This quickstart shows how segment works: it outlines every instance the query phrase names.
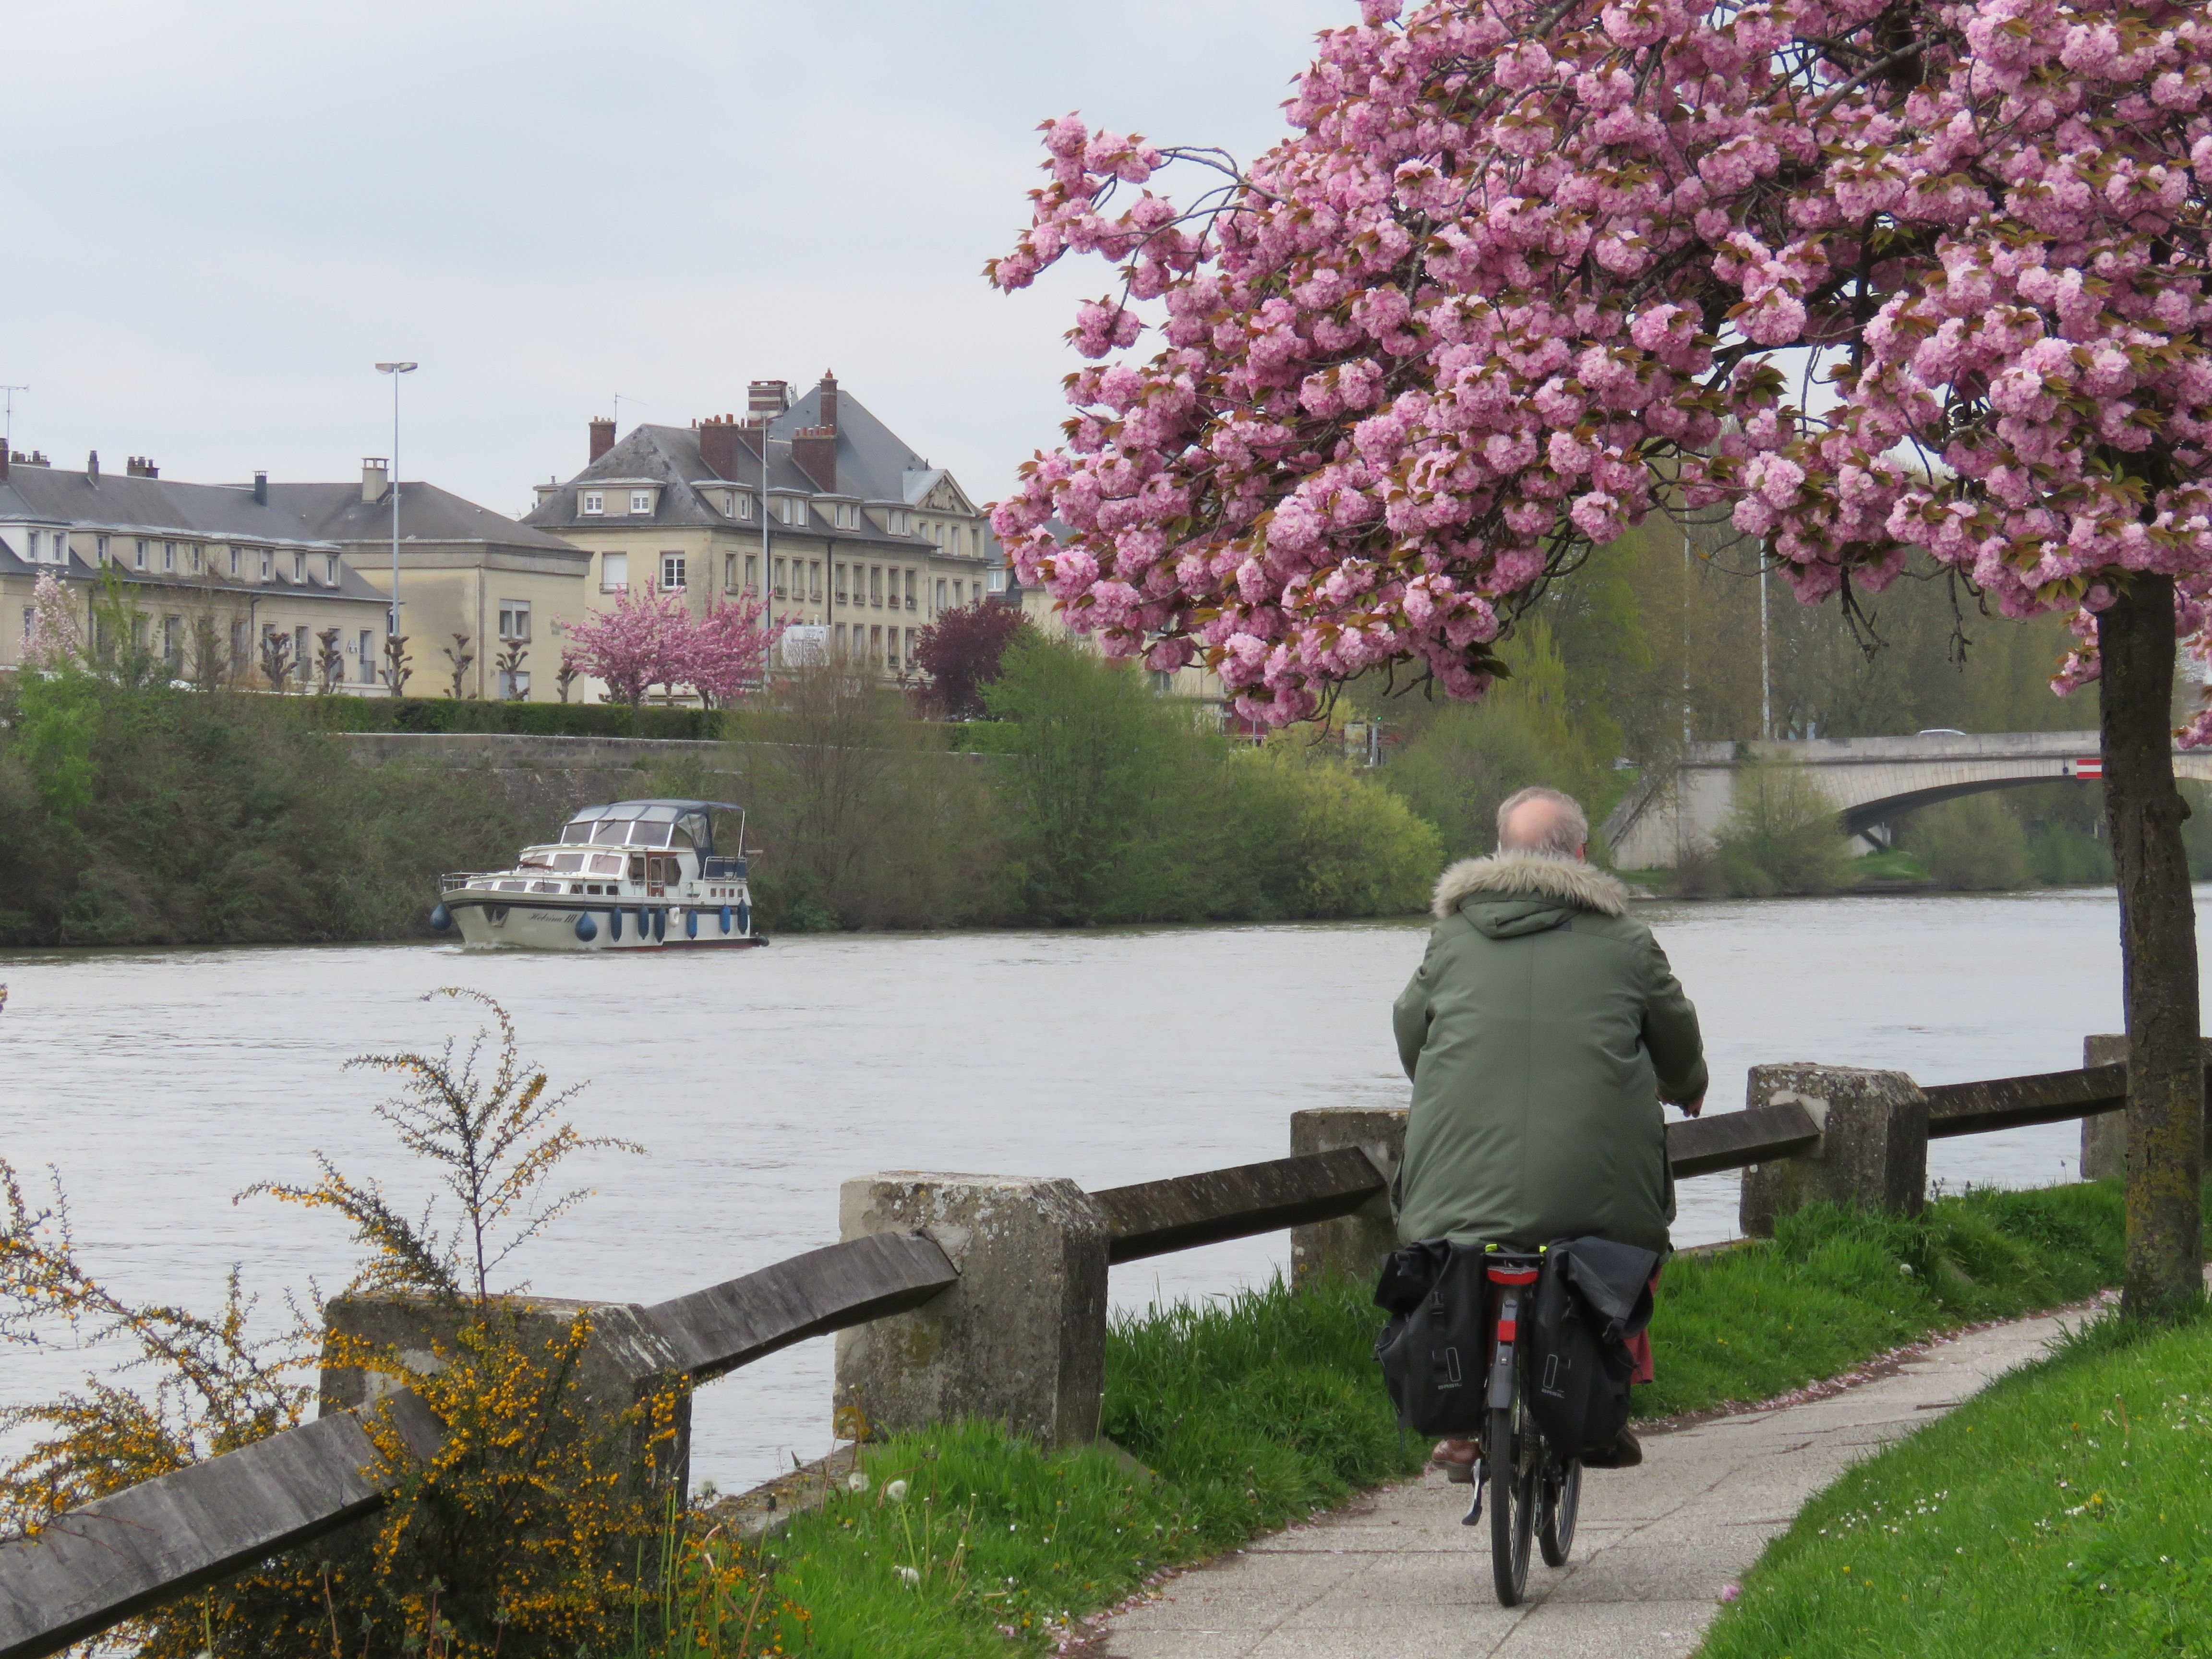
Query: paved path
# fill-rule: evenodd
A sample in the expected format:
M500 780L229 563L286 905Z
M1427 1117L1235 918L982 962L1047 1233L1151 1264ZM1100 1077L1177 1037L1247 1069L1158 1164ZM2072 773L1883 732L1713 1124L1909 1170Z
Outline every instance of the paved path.
M1496 1605L1488 1559L1488 1526L1460 1527L1467 1492L1433 1472L1164 1583L1158 1597L1113 1620L1100 1647L1108 1659L1615 1659L1690 1655L1699 1643L1723 1585L1740 1578L1805 1500L1846 1468L2039 1352L2057 1334L2057 1319L2036 1319L1991 1328L1941 1344L1889 1376L1812 1403L1727 1418L1648 1438L1639 1469L1585 1474L1577 1534L1568 1566L1554 1571L1532 1559L1527 1602L1510 1611Z

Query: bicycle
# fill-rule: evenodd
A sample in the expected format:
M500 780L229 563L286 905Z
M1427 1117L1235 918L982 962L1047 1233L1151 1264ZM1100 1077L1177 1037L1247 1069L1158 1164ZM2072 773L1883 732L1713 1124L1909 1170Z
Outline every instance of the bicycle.
M1519 1340L1518 1325L1541 1273L1544 1253L1508 1253L1493 1245L1485 1248L1486 1292L1494 1316L1484 1455L1473 1468L1474 1495L1462 1525L1479 1525L1487 1484L1494 1583L1500 1605L1513 1607L1523 1600L1531 1543L1536 1543L1547 1566L1563 1566L1571 1549L1578 1513L1582 1468L1579 1457L1559 1457L1528 1408L1528 1361Z

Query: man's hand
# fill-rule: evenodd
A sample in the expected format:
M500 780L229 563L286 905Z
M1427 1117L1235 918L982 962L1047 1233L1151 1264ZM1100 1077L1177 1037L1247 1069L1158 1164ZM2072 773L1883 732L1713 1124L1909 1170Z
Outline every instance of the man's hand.
M1694 1098L1686 1101L1675 1103L1687 1118L1698 1118L1701 1114L1705 1096L1702 1092Z

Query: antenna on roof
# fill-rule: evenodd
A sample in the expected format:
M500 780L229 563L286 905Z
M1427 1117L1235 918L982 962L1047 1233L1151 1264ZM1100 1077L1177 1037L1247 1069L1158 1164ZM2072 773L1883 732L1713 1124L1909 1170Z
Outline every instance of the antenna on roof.
M641 407L650 407L644 401L624 394L616 393L613 398L613 418L618 433L620 429L620 404L626 400Z
M4 415L0 415L0 422L4 422L4 426L0 426L0 443L7 446L12 452L12 412L13 393L16 391L27 391L32 388L27 385L0 386L0 394L4 394Z

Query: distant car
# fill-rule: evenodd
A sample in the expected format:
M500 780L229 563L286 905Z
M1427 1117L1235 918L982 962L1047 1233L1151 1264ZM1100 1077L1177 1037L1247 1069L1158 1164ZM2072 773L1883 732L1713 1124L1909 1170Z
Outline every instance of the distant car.
M1923 736L1943 735L1968 735L1960 730L1956 728L1924 728L1916 734Z

